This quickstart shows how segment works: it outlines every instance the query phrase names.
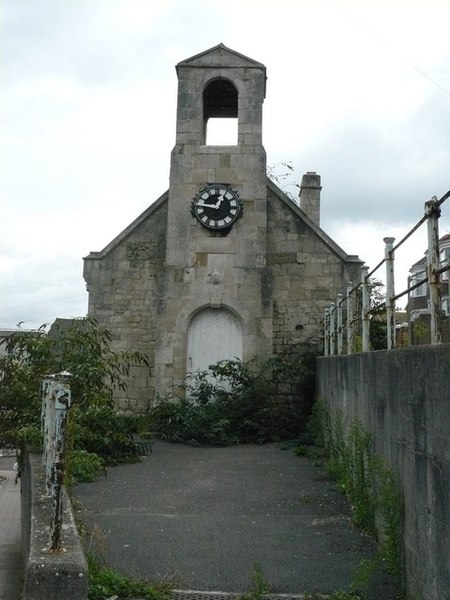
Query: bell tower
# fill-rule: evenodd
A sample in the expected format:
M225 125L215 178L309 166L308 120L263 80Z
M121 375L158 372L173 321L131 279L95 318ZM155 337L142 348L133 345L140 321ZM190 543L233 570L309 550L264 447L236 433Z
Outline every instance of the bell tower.
M262 106L265 96L266 68L261 64L221 44L177 64L178 94L176 132L176 143L171 155L171 163L166 240L166 265L176 267L211 266L218 262L229 267L264 268L266 259L266 156L262 141ZM233 139L224 143L210 141L209 126L217 123L236 127Z

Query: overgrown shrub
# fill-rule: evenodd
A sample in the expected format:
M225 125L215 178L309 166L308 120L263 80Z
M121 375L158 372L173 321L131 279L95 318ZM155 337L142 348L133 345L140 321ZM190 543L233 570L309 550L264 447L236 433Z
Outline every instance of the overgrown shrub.
M35 449L42 448L41 419L41 391L42 379L50 374L66 370L72 374L70 381L72 404L69 414L69 441L66 450L84 451L89 455L96 454L108 464L137 459L137 453L131 436L137 424L131 419L117 414L113 400L113 388L124 389L132 366L149 364L146 355L136 351L115 351L111 346L111 333L106 329L101 327L91 318L71 320L70 326L53 329L47 336L44 327L32 332L17 332L1 340L6 344L7 353L0 357L0 446L21 449L24 444L31 444ZM85 468L87 455L83 455ZM69 457L69 475L71 462Z
M70 476L73 482L91 482L95 480L98 474L104 470L105 464L104 460L95 453L90 453L84 450L75 450L68 453L68 463Z
M76 406L71 407L70 422L70 431L74 450L84 450L89 453L98 455L109 465L125 462L131 462L138 459L138 453L133 441L132 435L135 430L135 423L133 419L118 413L108 404L102 405L92 405L82 409Z
M196 372L188 377L184 391L186 395L181 399L170 397L160 401L151 413L152 428L166 439L198 444L225 445L237 443L260 443L294 438L305 430L311 398L310 392L313 373L310 359L299 357L274 357L267 359L254 357L246 362L235 360L218 362L207 371Z

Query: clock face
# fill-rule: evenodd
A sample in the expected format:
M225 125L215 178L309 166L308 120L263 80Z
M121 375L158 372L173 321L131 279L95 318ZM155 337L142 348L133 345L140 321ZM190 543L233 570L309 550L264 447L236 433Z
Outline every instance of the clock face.
M197 194L192 203L192 213L204 227L213 230L225 230L230 229L234 222L241 216L243 207L237 192L232 189L227 185L223 184L211 184L204 188Z

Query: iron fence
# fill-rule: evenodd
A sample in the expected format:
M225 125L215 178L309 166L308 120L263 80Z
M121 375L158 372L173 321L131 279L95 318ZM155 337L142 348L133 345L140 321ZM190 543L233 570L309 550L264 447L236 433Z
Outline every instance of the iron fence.
M348 282L345 293L338 294L335 302L326 308L324 318L324 355L349 354L360 351L366 352L371 350L371 330L375 323L382 324L386 336L384 347L391 349L398 345L399 333L404 325L396 323L396 301L424 285L428 286L429 342L434 343L443 343L443 325L445 318L441 305L441 275L450 270L450 260L440 261L439 219L441 215L441 206L450 196L450 190L438 200L436 196L425 203L424 215L412 229L396 244L393 237L385 237L384 258L371 270L366 266L361 267L361 280L355 284ZM425 222L427 226L426 276L418 281L408 281L408 287L399 293L395 293L395 253ZM383 302L375 303L373 293L373 275L385 265L386 292ZM407 345L402 337L402 345Z

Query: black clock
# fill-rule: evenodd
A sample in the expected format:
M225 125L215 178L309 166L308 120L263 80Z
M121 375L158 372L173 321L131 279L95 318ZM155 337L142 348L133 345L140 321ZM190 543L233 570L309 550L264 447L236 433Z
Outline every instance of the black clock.
M243 206L238 193L226 184L210 184L200 190L192 202L191 209L192 213L203 226L211 230L228 230L241 215L243 210Z

